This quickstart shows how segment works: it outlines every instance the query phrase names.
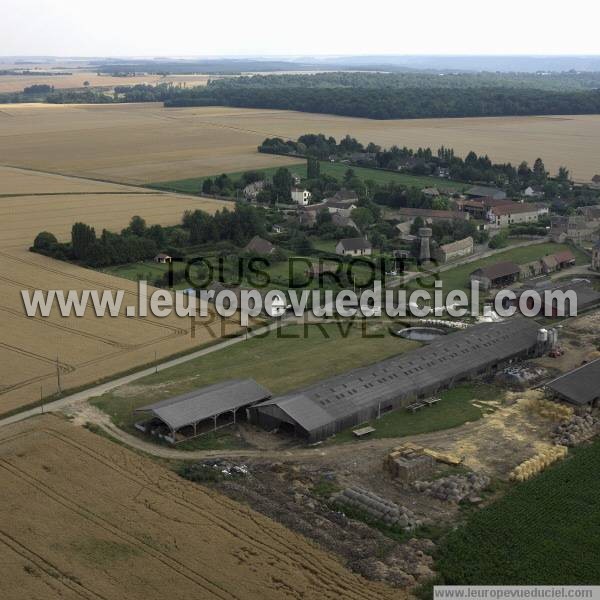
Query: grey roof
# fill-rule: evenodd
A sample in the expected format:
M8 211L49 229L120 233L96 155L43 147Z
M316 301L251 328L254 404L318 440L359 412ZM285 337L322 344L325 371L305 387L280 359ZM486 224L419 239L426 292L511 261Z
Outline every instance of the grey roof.
M595 400L600 398L600 358L592 362L578 368L549 382L546 387L558 394L570 403L580 406L591 403Z
M322 381L304 389L260 403L256 408L276 406L288 415L309 433L334 422L350 418L365 409L400 397L419 393L427 387L441 385L454 377L477 371L497 362L508 359L533 347L537 339L538 326L533 320L518 316L502 323L486 323L443 336L426 346Z
M246 251L261 254L271 254L275 250L275 246L270 242L258 236L254 236L250 241L245 248Z
M571 291L575 292L577 299L577 309L578 313L591 307L600 304L600 292L596 291L592 286L584 282L568 282L557 285L549 280L546 284L536 288L528 287L520 288L514 292L518 298L525 292L535 288L542 295L547 291L562 291L564 292Z
M484 197L488 197L496 199L502 199L506 198L506 193L499 189L494 187L480 186L474 186L465 191L466 196Z
M136 412L151 412L174 430L233 409L256 403L271 397L271 392L251 379L231 380L200 388L185 394L164 400L136 409Z
M479 268L472 272L471 275L488 278L493 281L493 280L515 274L520 274L520 266L511 261L502 261L491 265Z
M338 242L347 250L359 250L370 249L373 247L369 241L362 238L347 238L341 240Z

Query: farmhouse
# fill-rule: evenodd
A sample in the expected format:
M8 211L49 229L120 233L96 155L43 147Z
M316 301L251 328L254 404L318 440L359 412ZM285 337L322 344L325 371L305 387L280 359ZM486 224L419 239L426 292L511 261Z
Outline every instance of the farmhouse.
M554 397L577 407L593 406L600 406L600 359L595 360L578 368L549 382L546 386L546 390L550 392Z
M506 199L506 193L498 188L481 186L474 186L465 191L464 193L467 198L492 198L496 200L501 200Z
M580 246L584 242L597 240L600 227L600 218L591 215L587 216L583 215L574 215L572 216L557 216L551 218L551 223L550 236L552 241L562 243L566 241L570 241Z
M527 223L537 221L540 215L548 213L547 207L532 203L523 203L511 202L511 203L493 207L489 209L487 214L488 220L498 227L507 227L511 224L520 223Z
M520 266L513 262L509 261L503 261L484 267L479 268L472 272L470 277L471 281L479 281L484 291L493 287L498 287L512 284L519 279L521 272Z
M357 205L353 201L347 200L342 200L338 201L334 200L327 200L325 203L327 210L332 214L338 214L344 217L350 217L353 210L357 208Z
M261 254L268 255L272 254L275 250L275 246L270 242L258 236L254 236L244 249L247 252L255 254Z
M372 246L370 242L362 238L347 238L339 241L336 246L336 254L344 256L354 256L371 255L372 251Z
M338 432L376 418L385 413L409 404L418 398L434 395L441 389L452 386L460 381L479 374L496 370L507 362L534 355L536 351L538 328L532 320L516 317L505 322L479 325L438 338L429 345L401 355L327 379L309 387L281 396L273 398L251 407L249 411L251 421L267 429L279 429L306 439L312 443L322 440Z
M154 258L154 262L161 264L171 263L172 261L172 257L168 255L163 253L158 253Z
M436 258L440 263L444 263L472 254L474 250L474 245L473 238L469 236L469 237L450 243L439 246L434 252Z
M231 380L219 383L136 409L136 412L150 413L150 419L135 425L140 431L149 433L174 444L235 424L239 420L245 420L247 415L244 409L271 397L271 392L251 379Z
M309 204L310 199L312 195L310 191L302 188L293 187L291 190L291 197L293 201L297 204L301 206L305 206Z

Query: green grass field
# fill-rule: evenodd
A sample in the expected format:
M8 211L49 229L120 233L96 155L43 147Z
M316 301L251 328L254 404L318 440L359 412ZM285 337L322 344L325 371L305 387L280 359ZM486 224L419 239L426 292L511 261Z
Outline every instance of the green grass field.
M398 172L360 167L350 167L344 164L321 161L321 173L334 177L341 182L348 168L352 168L356 176L364 181L370 180L381 186L392 182L409 187L423 188L428 187L439 187L457 192L469 186L463 183L427 176L419 176ZM151 183L146 186L156 189L195 194L200 194L202 182L213 175L209 176ZM306 178L306 162L286 166L292 172L302 178ZM272 177L278 167L256 169L268 178ZM239 179L244 172L232 172L226 174L234 180Z
M292 325L270 333L264 338L254 338L142 379L130 387L115 390L92 400L93 404L108 413L115 424L132 432L137 432L131 425L141 417L133 413L134 408L200 387L228 379L241 378L253 378L276 394L284 393L345 371L381 360L417 347L416 343L393 336L382 323L368 322L365 331L371 337L365 337L361 324L348 322L343 324L307 325L306 334L302 325ZM214 440L220 448L229 443L236 443L233 435L224 430ZM212 447L210 439L201 438L191 443L194 447Z
M483 410L473 404L473 400L488 401L500 400L504 396L504 392L499 388L493 385L473 384L465 384L440 393L441 402L431 407L424 408L419 411L412 413L402 409L391 412L369 423L376 430L369 435L376 438L399 437L448 429L459 426L467 422L479 420L483 415ZM357 439L349 429L334 436L328 443L350 442Z
M445 291L456 289L468 290L470 283L470 274L476 269L499 262L506 261L512 261L520 265L540 258L548 254L552 254L564 250L572 250L576 258L576 264L581 265L589 262L589 258L584 253L577 249L565 244L550 243L535 244L528 246L516 248L508 248L502 252L486 258L464 264L440 273L440 277L443 282Z
M438 583L453 585L599 585L600 579L600 439L592 445L574 450L567 459L526 483L517 484L502 498L489 506L470 514L465 526L451 532L440 546L436 569L440 575Z

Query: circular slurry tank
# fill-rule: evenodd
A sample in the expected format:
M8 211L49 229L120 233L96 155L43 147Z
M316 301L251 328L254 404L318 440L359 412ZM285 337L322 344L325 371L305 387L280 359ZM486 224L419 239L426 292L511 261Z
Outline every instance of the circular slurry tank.
M443 329L428 327L410 327L407 328L392 330L393 334L410 340L422 342L430 342L447 333Z

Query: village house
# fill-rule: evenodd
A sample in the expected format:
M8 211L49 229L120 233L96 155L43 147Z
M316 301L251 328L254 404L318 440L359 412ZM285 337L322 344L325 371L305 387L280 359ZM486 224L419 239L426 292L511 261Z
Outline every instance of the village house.
M372 246L370 242L362 238L347 238L339 241L336 246L336 254L343 256L367 256L372 254Z
M168 255L163 253L159 253L153 259L155 263L164 264L173 262L172 261L172 257Z
M246 246L244 250L249 253L256 254L269 255L273 254L276 248L272 243L256 235Z
M293 187L291 190L292 201L301 206L307 206L309 203L312 196L311 191L301 188Z
M463 239L455 241L451 243L441 245L434 250L434 255L437 261L443 264L462 257L471 255L474 250L474 243L473 238L470 236Z
M244 197L249 200L254 201L257 197L260 192L265 188L265 181L256 181L245 186L243 190Z
M598 239L600 224L600 218L594 218L590 213L590 216L581 215L565 216L556 216L551 218L550 236L551 240L558 243L571 242L577 245Z
M349 200L336 201L334 200L327 200L325 203L328 211L332 214L338 214L344 217L350 217L353 210L357 208L357 205L353 201Z

